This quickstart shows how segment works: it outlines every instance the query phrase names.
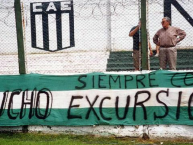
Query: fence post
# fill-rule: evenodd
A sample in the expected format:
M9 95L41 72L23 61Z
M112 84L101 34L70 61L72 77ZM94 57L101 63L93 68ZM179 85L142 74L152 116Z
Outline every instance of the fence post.
M16 27L17 37L18 53L19 70L19 73L22 74L26 74L25 58L24 46L23 35L22 19L21 10L20 0L16 0L14 1L15 15Z
M106 15L107 19L106 17L107 29L107 49L108 51L112 51L111 44L111 4L110 0L107 0L106 3L106 11L107 17Z
M146 21L146 0L141 0L141 34L142 50L142 64L141 62L142 66L142 70L148 70L148 49L147 36Z

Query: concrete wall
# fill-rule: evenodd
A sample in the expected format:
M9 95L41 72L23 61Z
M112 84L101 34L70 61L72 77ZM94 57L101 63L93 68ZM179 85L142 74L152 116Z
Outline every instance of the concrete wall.
M58 133L67 134L88 135L86 134L93 135L106 136L127 137L156 139L162 139L166 140L166 139L170 140L179 139L183 139L192 140L193 136L192 134L193 130L193 127L189 126L181 125L156 125L132 126L105 126L99 125L101 126L92 126L72 127L52 126L43 126L13 127L0 127L0 131L24 132L36 132L51 133L53 134Z

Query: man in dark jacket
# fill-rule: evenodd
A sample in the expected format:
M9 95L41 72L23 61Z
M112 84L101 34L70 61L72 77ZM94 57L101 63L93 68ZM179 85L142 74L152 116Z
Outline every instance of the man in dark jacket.
M141 25L141 21L139 21L138 25L133 27L130 31L129 36L132 37L133 37L133 59L134 63L135 71L139 71L139 69L141 58L141 49L140 51L141 45L141 35L140 37L141 32L140 29ZM148 44L150 52L150 56L153 54L151 46L148 40Z

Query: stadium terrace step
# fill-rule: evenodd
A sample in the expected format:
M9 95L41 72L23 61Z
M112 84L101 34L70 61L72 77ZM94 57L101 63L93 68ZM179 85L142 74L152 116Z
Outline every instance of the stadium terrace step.
M121 57L122 58L127 57L125 58L130 57L132 57L132 51L123 51L125 52L122 51L120 52L115 53L117 52L111 52L110 54L110 58L120 58Z
M129 58L120 58L118 59L114 58L110 58L108 59L108 63L129 63L129 62L133 63L133 58L131 57L127 57Z
M177 49L178 52L183 53L191 53L189 52L193 53L193 49Z
M110 52L109 58L108 58L107 62L107 67L106 71L129 71L134 70L133 64L132 51L120 51L118 52ZM178 49L177 52L178 53L177 60L177 70L193 70L193 49ZM159 57L156 57L152 56L154 57L150 57L150 69L153 70L158 70L160 69L159 64Z
M108 64L127 64L125 65L133 64L133 59L131 60L113 60L115 61L111 60L109 61L108 59Z
M105 71L109 72L112 71L130 71L134 70L133 67L126 67L128 68L124 67L123 68L119 67L111 67L113 68L109 68Z
M109 68L118 67L124 68L124 66L127 70L128 67L133 67L133 63L129 64L119 63L121 64L107 64L108 69Z

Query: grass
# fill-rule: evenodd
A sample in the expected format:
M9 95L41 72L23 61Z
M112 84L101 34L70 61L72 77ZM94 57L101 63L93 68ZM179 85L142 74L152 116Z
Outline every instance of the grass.
M162 145L160 144L167 145L176 145L193 144L193 142L188 141L184 140L179 141L173 141L149 140L145 140L137 138L130 138L126 137L122 138L110 137L100 137L89 135L72 135L56 134L52 134L34 133L0 133L0 145Z

